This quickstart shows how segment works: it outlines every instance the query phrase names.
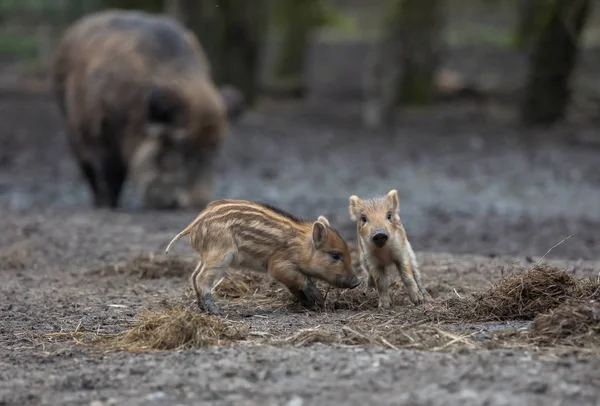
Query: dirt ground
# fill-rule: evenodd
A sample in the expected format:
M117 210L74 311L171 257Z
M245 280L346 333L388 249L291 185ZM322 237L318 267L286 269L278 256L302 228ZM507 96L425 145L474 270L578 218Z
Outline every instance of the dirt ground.
M262 304L259 294L251 304L217 293L217 304L227 311L231 323L242 323L249 327L249 337L274 337L286 342L272 346L249 339L229 345L179 351L100 353L83 344L76 330L101 335L119 333L137 319L140 308L157 309L174 300L193 307L185 273L151 276L125 272L113 267L144 253L161 254L169 240L197 214L193 212L141 212L132 193L127 191L122 209L112 212L91 209L86 188L68 152L56 108L49 98L0 97L0 344L0 404L166 405L207 403L218 405L361 405L365 404L458 405L600 405L600 361L596 351L526 348L477 345L470 348L468 343L486 343L495 331L518 332L528 327L528 321L487 322L443 326L444 331L454 331L461 346L423 349L365 345L302 344L290 339L303 329L329 328L340 332L358 318L368 318L374 327L392 320L409 320L412 311L400 285L394 285L395 308L387 312L376 309L375 292L364 291L365 306L333 306L322 312L305 311L286 300ZM403 219L422 269L424 282L436 301L460 297L485 289L511 270L531 265L563 238L573 236L550 252L546 260L578 276L600 275L600 168L597 164L600 148L573 143L573 136L597 132L593 116L544 129L526 130L514 124L506 104L463 101L442 104L430 111L402 111L393 133L369 133L360 129L357 104L349 96L344 103L324 96L301 103L266 102L234 126L222 155L217 197L259 199L312 219L324 213L349 241L355 238L347 210L348 195L382 195L392 188L398 188ZM171 251L176 258L194 258L184 240Z

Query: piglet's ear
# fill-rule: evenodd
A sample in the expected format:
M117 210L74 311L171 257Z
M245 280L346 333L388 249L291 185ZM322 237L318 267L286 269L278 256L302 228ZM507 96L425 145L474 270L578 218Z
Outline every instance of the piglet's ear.
M329 227L330 227L330 224L327 218L326 217L321 215L321 216L318 217L317 221L318 221L324 224Z
M394 189L387 193L385 200L390 210L394 212L399 212L399 199L398 195L397 190Z
M359 216L359 210L360 200L356 195L352 195L349 199L349 210L350 216L352 221L356 221Z
M312 233L312 239L314 247L317 249L321 248L324 245L327 238L327 232L328 234L327 228L323 223L319 221L315 221L313 224Z

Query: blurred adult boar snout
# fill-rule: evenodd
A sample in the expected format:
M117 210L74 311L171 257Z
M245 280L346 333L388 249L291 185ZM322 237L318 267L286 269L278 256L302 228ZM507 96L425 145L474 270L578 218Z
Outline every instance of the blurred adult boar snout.
M169 209L192 207L203 208L212 198L215 161L227 129L228 116L239 116L242 103L239 95L229 88L226 99L213 83L209 63L201 46L194 35L173 19L143 12L110 10L87 15L68 28L56 50L52 79L56 98L67 123L69 142L82 172L90 186L96 207L117 207L123 183L130 176L146 208Z

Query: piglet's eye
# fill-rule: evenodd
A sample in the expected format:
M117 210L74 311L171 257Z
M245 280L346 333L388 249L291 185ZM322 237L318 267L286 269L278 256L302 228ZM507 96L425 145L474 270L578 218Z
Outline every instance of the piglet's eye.
M389 212L387 214L387 219L388 221L392 221L392 214L393 213Z
M332 252L330 253L330 257L334 262L336 261L340 261L342 257L341 253L337 252Z
M361 214L360 219L363 224L367 222L367 217L363 214Z

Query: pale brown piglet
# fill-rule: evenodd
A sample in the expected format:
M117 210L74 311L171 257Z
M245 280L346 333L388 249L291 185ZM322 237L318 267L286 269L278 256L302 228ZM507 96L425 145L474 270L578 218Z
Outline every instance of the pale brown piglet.
M391 301L388 289L389 287L390 269L398 270L411 302L416 305L422 304L426 296L430 296L421 281L421 276L414 252L408 239L399 214L399 198L396 190L391 190L385 197L362 200L354 195L349 198L349 210L352 220L357 222L357 233L361 267L369 274L368 286L376 288L379 296L379 307L386 308L391 307Z

